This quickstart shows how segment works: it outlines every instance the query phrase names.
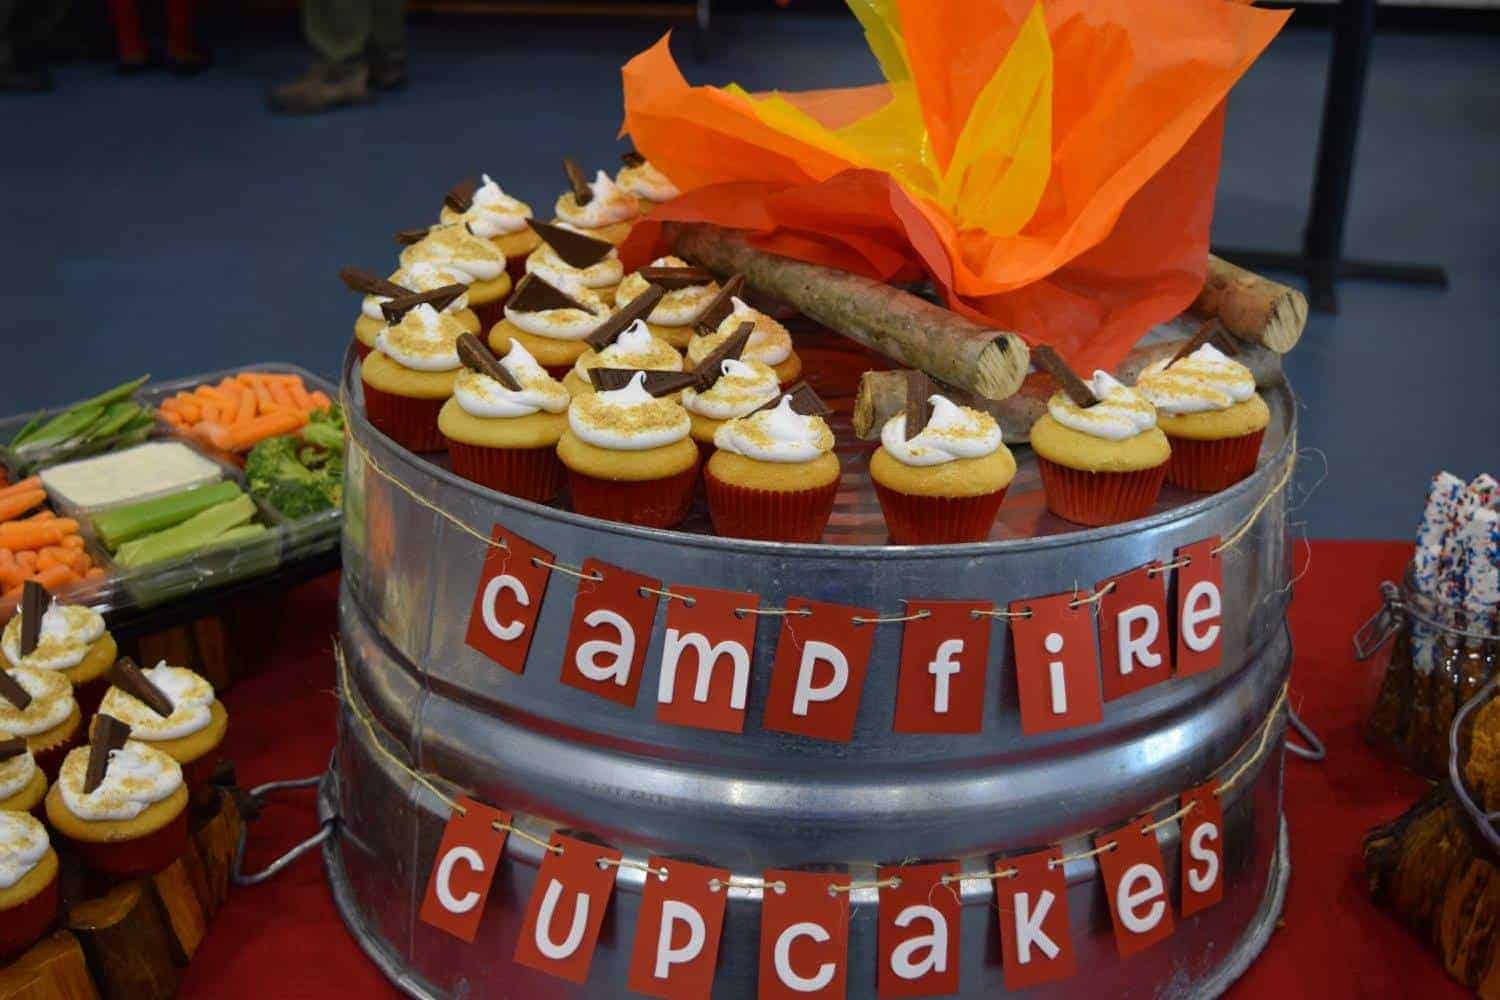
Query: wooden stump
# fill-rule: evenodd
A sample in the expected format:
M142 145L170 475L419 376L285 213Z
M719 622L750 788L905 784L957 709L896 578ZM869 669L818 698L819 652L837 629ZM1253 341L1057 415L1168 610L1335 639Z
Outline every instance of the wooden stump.
M217 812L204 823L193 830L192 836L203 877L204 894L203 903L206 912L211 916L223 905L230 889L230 872L243 823L233 795L221 790L219 794L220 806Z
M101 993L110 997L129 997L133 1000L151 1000L174 997L179 983L179 971L173 960L172 934L145 881L133 881L120 884L103 897L77 905L68 913L67 926L77 937L88 960L89 969Z
M180 965L189 964L207 932L207 920L199 891L195 886L190 871L189 857L196 861L196 848L190 844L188 854L149 879L148 883L153 899L160 908L168 930L173 960Z
M98 1000L100 995L90 974L84 953L77 938L67 931L58 931L35 945L9 965L0 967L0 1000Z
M126 644L133 645L137 661L148 668L163 660L172 665L188 667L210 682L216 693L222 693L230 686L238 668L237 659L232 655L233 645L228 641L225 619L218 617L206 617L186 624L139 636Z

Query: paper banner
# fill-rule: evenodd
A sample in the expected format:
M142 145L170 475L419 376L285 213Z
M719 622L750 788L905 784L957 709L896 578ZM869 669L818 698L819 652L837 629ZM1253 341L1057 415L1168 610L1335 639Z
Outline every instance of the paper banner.
M1180 820L1181 862L1181 916L1186 918L1221 901L1223 893L1224 860L1223 855L1223 825L1221 804L1215 791L1216 783L1210 782L1184 792L1181 797L1182 806L1194 805Z
M1141 818L1117 829L1095 836L1095 846L1103 848L1112 842L1115 846L1099 853L1098 860L1105 887L1118 950L1121 958L1128 958L1171 935L1174 925L1166 884L1164 864L1155 833L1141 831L1150 818Z
M661 581L590 558L583 563L582 572L585 578L579 581L560 677L563 684L626 706L636 705L646 654L658 606Z
M1076 595L1066 593L1011 602L1010 613L1023 616L1029 609L1030 616L1011 618L1023 732L1029 736L1102 721L1102 698L1091 606L1070 607Z
M1098 583L1096 593L1114 584L1100 601L1099 631L1102 662L1101 677L1104 701L1109 701L1137 692L1168 678L1171 673L1171 648L1164 581L1159 562L1154 562Z
M767 885L762 895L758 1000L796 1000L804 997L845 998L850 907L848 892L830 892L830 887L846 887L851 879L845 874L768 870L762 876Z
M875 611L793 597L788 599L772 671L764 721L766 729L844 743L852 738L876 627L873 623L859 624L855 618L876 618Z
M878 882L900 879L900 885L880 887L879 896L878 957L878 997L885 998L940 996L958 992L959 982L961 907L958 883L944 884L941 878L958 874L959 866L955 860L922 865L879 867Z
M491 540L506 546L490 545L484 559L467 629L466 643L506 669L518 674L523 672L550 572L546 564L552 561L553 555L497 524L492 529Z
M551 847L542 860L513 956L518 963L580 985L586 981L603 920L615 883L616 867L599 863L602 858L618 862L620 851L555 833L550 841Z
M441 839L419 913L419 920L467 942L474 941L506 841L512 815L464 797L450 817Z
M1017 991L1040 984L1059 981L1074 976L1076 963L1070 931L1066 874L1060 859L1063 853L1057 846L1040 851L996 861L995 870L1014 869L1018 873L1012 877L996 879L994 883L1002 942L1005 984L1008 991Z
M927 613L927 617L904 622L894 725L896 733L974 733L982 729L992 618L976 614L994 609L989 601L912 600L905 602L905 615Z
M657 722L734 733L743 733L757 619L747 611L759 608L759 595L674 585L667 614L657 697Z
M652 871L646 874L628 976L628 988L634 992L664 1000L707 1000L711 995L728 892L729 871L653 856L647 862Z
M1176 560L1186 560L1187 564L1177 570L1176 585L1177 615L1176 670L1180 677L1216 669L1221 664L1223 621L1222 563L1219 555L1212 550L1220 543L1217 535L1177 550Z

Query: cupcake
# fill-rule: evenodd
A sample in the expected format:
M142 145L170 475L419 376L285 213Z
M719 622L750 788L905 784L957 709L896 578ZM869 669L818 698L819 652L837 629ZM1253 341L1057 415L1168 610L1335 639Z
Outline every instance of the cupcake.
M0 812L38 812L48 787L47 777L38 766L25 738L0 730Z
M507 194L486 174L482 174L480 183L476 184L472 179L454 186L445 197L440 213L440 222L444 224L465 223L475 236L488 240L505 256L513 278L519 280L518 263L537 247L539 239L527 224L533 214L529 205Z
M638 371L624 388L583 395L573 400L568 413L568 428L558 444L558 455L569 471L573 507L578 513L649 527L671 527L683 521L690 507L697 476L698 451L689 436L690 422L684 409L670 398L659 398L647 390L647 373ZM670 381L656 390L666 396L678 390Z
M991 414L960 406L932 390L930 382L919 373L908 384L908 409L886 421L881 431L881 445L871 457L870 472L892 544L938 544L986 540L1017 467L1014 458L1003 443L1001 430Z
M669 343L652 335L645 322L637 319L607 343L597 349L592 347L580 356L563 383L574 397L595 391L588 373L592 368L609 368L648 371L681 372L683 368L682 357Z
M452 394L456 373L460 366L456 345L457 337L466 332L457 320L424 304L411 309L399 322L383 330L377 338L376 350L360 364L367 415L373 425L399 444L413 451L440 451L445 444L436 424L441 407Z
M469 286L468 304L485 328L498 321L504 302L512 287L504 254L489 240L475 235L465 224L435 225L420 235L416 232L398 235L401 239L418 237L400 253L400 267L409 271L415 264L424 263L442 267L460 276L462 281Z
M0 674L0 730L24 739L35 762L49 781L54 779L66 753L82 739L82 717L71 686L59 672L20 667Z
M686 349L695 333L695 327L721 290L710 272L690 266L680 258L669 256L655 259L651 265L629 275L620 283L616 301L628 301L643 293L652 285L662 288L665 294L646 318L651 333L678 350Z
M697 383L683 390L682 403L691 421L691 434L705 460L712 454L716 432L728 420L748 415L780 397L779 382L773 370L761 362L743 360L739 357L749 336L748 324L743 324L741 333L723 343L719 349L693 369L699 376Z
M713 438L716 449L705 468L705 484L711 518L716 532L721 536L791 542L814 542L820 540L833 508L840 477L840 464L833 453L834 437L823 416L829 411L804 382L792 393L781 396L779 402L742 417L732 418L718 427Z
M187 808L189 795L180 765L170 756L144 742L129 739L129 727L107 715L97 716L90 745L70 751L46 799L47 822L68 842L84 864L92 870L121 878L132 878L156 873L181 857L187 846Z
M615 180L618 187L638 199L643 210L675 199L681 192L663 173L639 153L631 152L622 155L623 166L617 173Z
M535 502L554 500L560 490L564 472L555 449L567 426L568 392L560 382L552 378L519 341L513 341L503 360L497 360L475 337L461 337L458 348L467 368L456 377L453 397L444 404L437 423L447 442L453 470L457 475L493 489Z
M593 182L585 181L583 173L572 161L565 158L564 163L571 189L558 197L555 206L556 220L582 233L618 246L624 242L640 212L639 202L623 190L602 170L596 172Z
M108 684L105 676L117 657L117 643L106 629L104 619L98 611L83 605L65 605L53 600L48 603L44 589L33 581L27 581L19 609L0 635L0 649L6 668L23 667L58 673L75 689L75 698L83 711L89 715L95 710ZM31 614L39 607L46 608L39 616L40 628L34 637L27 634L26 624Z
M1181 488L1202 492L1220 491L1252 474L1271 413L1257 392L1251 371L1206 342L1187 355L1153 364L1139 377L1136 388L1156 407L1158 424L1172 445L1166 471L1166 481Z
M466 277L441 266L422 263L407 269L399 269L387 279L381 279L357 268L343 268L339 274L349 288L364 293L360 315L354 326L355 346L360 359L366 357L374 350L377 337L389 322L383 310L387 304L425 292L433 292L454 284L466 284ZM440 311L452 315L468 331L478 333L482 328L479 318L468 306L468 296L466 288L462 294L448 299Z
M736 295L728 295L722 310L709 308L699 328L702 332L705 326L709 329L694 336L688 344L687 360L695 366L745 322L753 323L753 332L743 353L743 359L761 362L774 370L781 386L787 386L799 380L803 364L793 349L790 334L781 323L749 306ZM732 286L727 285L721 292L729 290Z
M1139 391L1121 384L1107 373L1097 370L1089 383L1075 380L1075 396L1061 391L1048 400L1048 412L1038 419L1030 431L1030 443L1037 456L1049 509L1058 516L1079 524L1095 526L1122 522L1147 515L1159 495L1172 448L1157 425L1155 408ZM1039 348L1032 356L1045 353Z
M45 828L39 820L24 812L0 811L0 960L9 959L22 953L43 937L55 920L59 909L59 864Z
M227 714L208 680L185 668L170 666L163 661L153 668L142 670L129 659L122 659L110 676L114 684L105 695L98 711L130 726L132 737L168 755L179 764L190 792L208 784L221 756L220 749L227 732Z
M615 304L617 287L623 277L623 267L614 244L586 235L566 226L533 221L529 225L539 238L540 245L525 258L524 272L537 275L557 288L580 286L596 294L608 304Z
M518 343L555 378L563 378L589 346L584 340L609 316L610 306L598 295L574 284L555 285L535 274L528 274L517 286L516 292L506 304L503 319L490 330L487 346L498 356L507 355L513 341Z

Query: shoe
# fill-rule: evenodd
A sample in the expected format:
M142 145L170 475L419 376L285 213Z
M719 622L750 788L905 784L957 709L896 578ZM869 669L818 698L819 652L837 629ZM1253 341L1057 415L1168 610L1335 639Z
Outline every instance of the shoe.
M54 88L50 72L44 67L36 69L22 69L15 66L0 67L0 92L20 94L48 92Z
M368 68L363 64L341 66L326 64L316 64L300 77L273 89L268 95L268 104L273 111L291 114L316 114L338 107L367 101L370 96L368 86Z
M391 60L371 60L368 81L371 88L378 91L390 91L404 87L408 83L407 64L405 58Z
M153 61L147 54L125 58L117 58L115 66L115 75L126 76L138 75L148 71L154 67Z
M211 53L205 50L196 49L182 55L168 53L166 59L169 70L175 75L182 76L195 76L201 74L212 66L213 60Z

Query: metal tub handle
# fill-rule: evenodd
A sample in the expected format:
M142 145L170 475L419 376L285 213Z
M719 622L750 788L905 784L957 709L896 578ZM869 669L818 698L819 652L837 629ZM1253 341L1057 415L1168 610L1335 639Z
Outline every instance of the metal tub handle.
M243 866L249 823L242 823L230 874L233 884L237 886L254 886L267 881L289 866L299 858L320 845L334 833L337 816L328 816L322 820L319 830L286 852L261 871L254 873L244 873ZM326 772L304 778L270 782L250 789L247 796L252 805L258 805L273 792L311 787L319 784L324 778Z

